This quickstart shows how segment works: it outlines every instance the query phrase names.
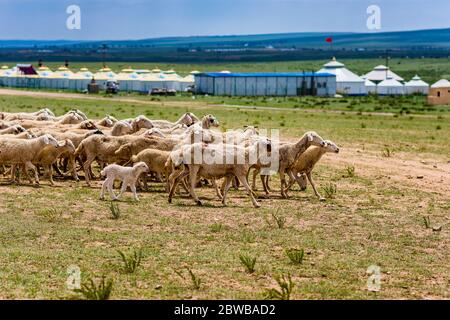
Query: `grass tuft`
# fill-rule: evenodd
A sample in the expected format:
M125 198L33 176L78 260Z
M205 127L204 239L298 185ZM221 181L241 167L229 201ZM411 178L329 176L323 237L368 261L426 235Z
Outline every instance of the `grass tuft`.
M305 250L301 249L289 248L291 249L286 249L285 252L286 256L289 258L292 263L297 264L302 264L304 257L304 251Z
M242 254L239 257L239 258L241 262L245 267L248 273L254 273L255 269L255 265L257 260L256 257L252 257L248 255Z
M277 210L277 213L272 213L272 216L276 223L278 228L281 229L283 229L285 226L286 221L286 217L283 216L278 214L279 210Z
M282 275L278 275L274 276L275 279L279 286L279 289L270 288L272 289L266 289L265 293L264 294L265 299L270 300L290 300L290 297L293 289L295 285L292 281L290 274L286 275L288 276Z
M134 250L133 254L129 256L126 256L122 251L118 250L117 251L121 257L123 264L123 270L127 273L135 273L135 272L140 265L142 260L143 254L142 249L138 249L140 250Z
M108 281L104 275L97 285L92 278L88 279L86 284L82 284L80 289L76 289L75 292L81 293L87 300L107 300L110 298L113 286L113 279L108 279Z
M190 276L192 283L193 287L195 290L199 290L202 282L200 278L194 274L194 272L189 268L187 268L187 270Z
M337 188L336 184L330 183L329 183L322 187L324 194L325 192L325 197L329 199L333 199L337 192Z
M118 220L120 218L121 214L121 212L117 204L117 203L112 202L111 201L110 206L111 219L116 220Z

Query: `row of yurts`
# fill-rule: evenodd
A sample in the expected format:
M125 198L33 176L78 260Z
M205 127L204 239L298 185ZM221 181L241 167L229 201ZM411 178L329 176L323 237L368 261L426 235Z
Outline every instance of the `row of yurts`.
M413 77L410 81L406 81L400 76L393 72L389 67L382 65L377 66L371 71L365 75L359 76L346 68L344 64L337 61L334 57L329 63L325 64L319 72L327 72L336 75L337 88L336 93L350 95L365 95L369 94L390 95L420 94L428 95L430 90L430 85L424 81L417 75ZM431 85L432 89L440 88L444 86L448 87L450 83L444 79Z
M114 80L118 82L122 91L135 91L148 92L155 88L172 89L178 91L184 91L190 86L195 85L195 75L199 71L193 71L185 77L178 75L174 70L162 71L158 69L151 70L143 70L123 69L119 74L106 67L93 74L86 67L74 72L63 66L52 72L47 66L42 66L37 69L37 75L25 75L21 74L18 67L10 68L3 65L0 70L0 86L34 88L68 89L81 91L85 90L93 78L102 90L105 86L107 80ZM382 65L376 67L371 71L361 77L346 68L344 64L337 61L334 57L330 62L325 64L318 72L330 73L336 75L337 93L348 95L358 95L377 94L381 95L428 94L430 86L417 75L407 82L403 78L396 74L387 67ZM438 88L446 80L440 80L430 88Z
M0 86L12 87L33 88L67 89L71 90L82 91L86 90L89 83L94 79L101 89L104 89L107 81L118 81L121 90L126 91L137 91L148 92L155 88L166 89L170 89L178 91L184 91L190 86L194 85L195 81L194 75L199 71L193 71L188 75L184 77L180 76L173 70L163 71L158 69L148 70L134 70L130 68L124 69L116 73L106 66L94 73L86 68L82 68L76 73L64 65L53 71L44 65L35 70L36 74L32 75L21 72L23 70L22 65L18 65L10 69L8 66L2 66L0 70ZM28 68L33 67L29 65L24 65Z

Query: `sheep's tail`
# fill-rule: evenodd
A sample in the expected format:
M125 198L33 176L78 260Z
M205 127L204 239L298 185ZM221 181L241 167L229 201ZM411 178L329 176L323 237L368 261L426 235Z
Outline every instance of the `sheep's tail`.
M102 169L100 173L101 175L102 176L106 176L106 172L104 168L103 171Z
M76 149L74 155L76 157L77 157L82 153L84 149L84 145L83 140Z

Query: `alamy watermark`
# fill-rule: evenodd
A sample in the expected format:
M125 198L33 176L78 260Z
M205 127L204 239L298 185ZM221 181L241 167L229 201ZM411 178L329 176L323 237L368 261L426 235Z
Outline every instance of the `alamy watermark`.
M366 11L369 16L367 19L367 23L366 24L368 29L371 30L381 30L381 8L377 5L370 5L367 9Z
M81 30L81 10L80 6L76 5L69 5L66 10L66 12L69 16L67 18L66 22L66 26L68 30Z

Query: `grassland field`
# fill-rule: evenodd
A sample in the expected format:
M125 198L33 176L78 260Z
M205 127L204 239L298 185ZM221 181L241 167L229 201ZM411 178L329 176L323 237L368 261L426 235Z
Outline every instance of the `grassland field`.
M449 299L450 265L449 227L450 213L450 115L448 107L429 108L421 97L399 98L354 98L332 99L305 98L262 100L241 99L233 102L231 98L219 97L203 98L181 97L153 99L149 97L129 96L89 98L83 95L16 91L17 95L3 94L0 89L0 111L34 111L47 106L59 115L73 108L81 109L91 118L101 118L107 113L122 119L143 114L150 118L175 120L187 110L200 116L211 113L219 119L222 130L254 124L262 128L279 128L283 140L296 140L307 130L317 131L322 137L335 141L341 148L340 154L326 154L313 175L321 192L336 188L323 203L318 201L310 187L303 193L296 186L289 200L283 200L276 191L268 198L260 197L262 208L254 209L243 190L231 191L228 207L223 207L209 186L197 190L205 206L199 207L186 195L177 196L170 205L162 183L151 183L150 192L140 192L141 202L135 203L129 192L118 204L121 214L117 220L111 218L110 201L99 201L100 180L88 189L83 183L59 178L53 187L44 179L39 187L9 184L6 176L0 179L0 298L25 298L74 299L83 297L66 288L67 268L71 265L79 266L83 284L91 277L97 281L104 275L114 281L111 299L262 299L267 289L278 288L274 276L291 274L294 285L291 299ZM134 274L125 273L117 249L129 254L142 248L143 261ZM381 291L367 291L367 268L372 265L381 267ZM289 248L304 249L305 255L302 264L293 264L284 252ZM238 257L243 254L256 258L255 273L248 273ZM193 284L188 268L202 281L198 289ZM279 178L271 178L273 189L279 190ZM198 67L184 66L188 71Z

